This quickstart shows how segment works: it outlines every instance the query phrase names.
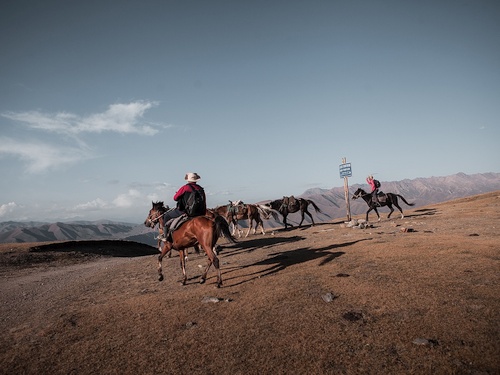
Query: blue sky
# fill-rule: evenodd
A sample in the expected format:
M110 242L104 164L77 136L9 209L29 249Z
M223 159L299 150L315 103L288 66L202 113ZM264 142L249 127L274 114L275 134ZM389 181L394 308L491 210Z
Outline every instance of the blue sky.
M353 174L349 184L362 183L368 173L385 182L464 173L500 172L500 1L475 1L385 1L206 1L8 1L0 5L0 221L17 220L58 221L107 219L142 222L154 199L173 205L172 196L183 183L186 171L200 173L210 208L239 198L249 203L303 193L306 189L344 186L338 170L343 156L352 164Z

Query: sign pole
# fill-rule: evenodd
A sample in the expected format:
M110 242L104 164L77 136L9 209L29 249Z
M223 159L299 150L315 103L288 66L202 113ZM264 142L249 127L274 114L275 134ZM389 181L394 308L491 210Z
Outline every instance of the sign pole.
M351 220L350 202L349 198L348 181L348 177L352 175L351 164L346 162L346 158L342 158L342 163L339 167L340 172L340 176L343 177L344 181L344 192L346 204L347 217L347 221L350 222Z
M350 222L351 220L350 204L348 186L348 176L344 177L344 190L346 203L347 217L347 221Z

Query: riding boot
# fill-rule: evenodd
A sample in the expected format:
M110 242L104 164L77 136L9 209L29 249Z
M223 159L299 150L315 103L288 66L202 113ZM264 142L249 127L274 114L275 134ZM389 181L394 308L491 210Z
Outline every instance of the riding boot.
M165 240L167 238L167 234L169 229L168 226L163 226L161 236L160 234L160 239Z
M165 240L169 242L172 242L172 231L173 233L172 227L172 223L174 219L171 219L166 222L164 227L163 230Z

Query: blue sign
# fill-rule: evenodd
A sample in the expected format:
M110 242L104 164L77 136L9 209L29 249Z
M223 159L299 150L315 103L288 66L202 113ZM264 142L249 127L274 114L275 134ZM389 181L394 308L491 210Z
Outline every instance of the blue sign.
M351 177L352 175L351 163L347 163L339 165L340 177L342 178L347 177Z

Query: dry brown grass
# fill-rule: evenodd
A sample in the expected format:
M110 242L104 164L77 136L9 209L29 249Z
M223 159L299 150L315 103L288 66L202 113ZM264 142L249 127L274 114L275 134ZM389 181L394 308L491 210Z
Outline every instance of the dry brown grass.
M179 285L181 275L177 257L164 260L165 282L157 282L155 255L131 257L147 251L138 244L113 242L90 244L35 253L28 250L35 245L4 245L0 248L1 304L0 371L5 374L40 373L63 374L461 374L500 374L500 314L499 259L500 191L407 211L405 219L384 220L365 230L342 228L340 221L304 228L252 236L235 245L225 247L220 257L224 281L223 289L215 289L215 272L211 271L206 285L197 284L205 257L191 253L188 263L188 286ZM113 256L127 250L128 257L99 256L96 247ZM217 297L221 302L203 302L204 297ZM330 303L322 299L328 292L335 297ZM401 227L412 228L413 232L402 232Z

